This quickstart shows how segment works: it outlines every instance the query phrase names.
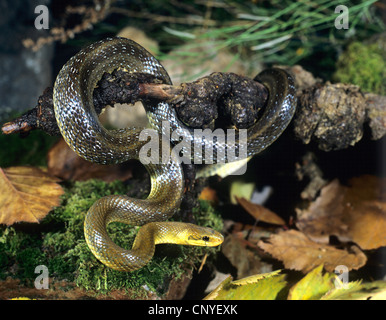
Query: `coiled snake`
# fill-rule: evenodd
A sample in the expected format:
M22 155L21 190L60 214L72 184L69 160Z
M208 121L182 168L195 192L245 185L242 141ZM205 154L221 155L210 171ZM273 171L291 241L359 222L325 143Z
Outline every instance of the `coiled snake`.
M124 271L132 271L140 268L147 264L154 254L155 244L162 243L171 243L207 246L216 246L222 243L224 237L215 230L186 223L174 222L164 222L178 210L183 195L184 183L183 170L172 151L167 163L145 164L151 179L151 190L147 199L135 199L120 195L109 196L101 198L89 209L84 222L84 230L86 242L93 253L102 263L114 269ZM66 63L57 76L54 87L54 106L56 119L62 135L67 143L77 154L85 159L96 163L107 164L119 163L131 159L138 159L140 150L146 142L139 139L142 128L129 128L114 130L107 130L101 125L93 106L93 91L104 72L111 72L120 67L131 73L147 73L167 84L171 84L170 78L164 68L154 57L138 44L128 39L116 37L97 42L83 49ZM269 98L263 116L248 130L247 143L247 154L251 156L263 150L274 141L284 130L292 118L295 108L295 89L292 78L283 70L275 69L268 69L255 78L266 86L269 92ZM178 120L176 113L166 102L148 102L143 104L152 127L161 133L162 122L167 121L170 125L170 129L192 142L209 144L212 149L219 151L227 148L226 144L220 141L195 141L191 130ZM124 249L116 245L109 237L106 230L107 224L114 221L141 226L131 250ZM161 145L171 144L160 135ZM194 161L200 155L192 155ZM201 160L206 163L203 155Z

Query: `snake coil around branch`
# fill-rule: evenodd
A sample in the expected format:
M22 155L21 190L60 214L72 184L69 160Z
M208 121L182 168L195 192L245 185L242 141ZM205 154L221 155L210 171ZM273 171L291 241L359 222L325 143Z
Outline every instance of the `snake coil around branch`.
M179 118L175 109L165 102L152 100L143 102L151 126L159 135L159 142L163 150L171 150L166 162L159 162L144 164L151 177L151 190L147 199L135 199L120 195L109 196L99 199L89 210L85 219L84 230L86 241L94 255L104 264L114 269L124 271L132 271L142 267L153 257L155 243L173 243L189 245L216 246L222 243L224 237L216 231L191 224L179 222L165 222L179 209L184 188L183 170L177 156L169 146L171 142L165 140L162 123L168 122L168 128L187 141L215 151L215 163L226 163L232 161L226 152L233 148L245 148L247 157L253 156L266 148L278 138L292 119L296 104L294 81L288 73L280 69L267 69L253 79L260 82L267 88L268 96L265 108L261 116L254 124L247 128L247 140L241 142L236 147L220 139L208 141L201 137L196 137L192 128L187 127ZM103 74L121 68L129 73L149 74L159 83L170 85L171 81L166 71L154 57L138 44L130 40L116 37L99 41L83 49L66 63L57 76L53 92L53 99L55 114L60 132L67 143L78 155L89 161L104 164L118 163L131 159L139 159L140 151L147 141L141 141L140 135L144 128L128 128L116 130L107 130L100 123L94 106L93 91ZM141 226L131 250L123 249L111 241L106 230L107 224L114 221ZM193 153L189 155L193 162L205 163L209 160L202 154Z

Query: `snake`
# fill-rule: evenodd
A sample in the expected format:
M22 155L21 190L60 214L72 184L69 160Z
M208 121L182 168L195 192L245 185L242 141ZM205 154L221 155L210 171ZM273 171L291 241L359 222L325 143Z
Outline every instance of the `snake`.
M225 240L221 233L210 228L184 222L168 221L179 209L184 193L184 178L182 165L173 149L166 161L143 163L150 176L151 186L150 192L146 199L131 198L125 195L111 195L100 198L89 208L84 221L84 235L88 246L96 258L106 266L116 270L130 272L144 267L153 257L156 244L167 243L200 246L218 246ZM62 136L71 149L84 159L98 164L116 164L132 159L140 159L140 150L147 142L139 136L145 128L133 127L107 130L101 123L93 105L93 91L105 72L110 73L118 68L130 73L144 73L153 76L159 83L172 84L169 75L159 61L138 43L126 38L112 37L94 43L82 49L66 62L56 77L53 93L54 113ZM246 148L248 157L259 153L276 140L289 124L294 113L296 102L294 79L283 69L271 68L261 72L255 79L265 85L269 93L264 113L247 131L247 141L242 141L241 146ZM170 129L193 143L204 144L217 151L216 163L227 162L227 154L219 152L233 147L221 140L207 141L201 137L195 137L192 130L178 119L175 109L166 102L150 100L143 103L150 125L159 135L160 146L166 150L171 141L166 139L162 123L167 121ZM119 222L134 226L140 226L131 249L122 248L112 241L107 231L107 225L112 222ZM192 154L191 159L206 163L205 155Z

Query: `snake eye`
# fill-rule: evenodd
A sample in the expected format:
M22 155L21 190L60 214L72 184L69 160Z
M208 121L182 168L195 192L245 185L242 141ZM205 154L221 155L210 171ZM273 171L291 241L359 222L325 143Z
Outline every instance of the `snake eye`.
M202 239L203 241L208 242L209 241L209 237L208 236L204 236Z

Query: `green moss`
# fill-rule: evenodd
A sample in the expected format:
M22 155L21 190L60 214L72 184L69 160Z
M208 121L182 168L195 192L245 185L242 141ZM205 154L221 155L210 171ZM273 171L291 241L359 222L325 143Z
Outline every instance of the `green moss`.
M15 258L19 269L19 278L33 279L37 276L34 271L38 265L46 264L47 260L43 252L39 247L27 247L27 248L17 251Z
M4 279L8 276L13 275L18 278L23 280L33 278L35 267L39 265L44 264L47 262L40 247L42 243L40 237L34 233L30 234L16 231L13 227L5 228L3 227L0 232L0 246L1 252L0 261L2 262L0 265L0 279Z
M212 228L220 232L223 228L223 221L220 215L219 214L211 204L210 201L203 200L199 200L199 205L198 207L193 209L193 212L196 218L198 224L204 226Z
M386 95L386 64L385 53L381 50L377 44L367 45L358 42L354 42L349 45L347 49L340 57L337 63L337 69L333 77L335 82L351 83L360 86L363 91L371 92Z
M216 252L218 248L210 248L170 245L157 245L155 255L151 262L143 268L131 273L115 271L101 264L92 254L85 241L83 231L83 223L85 215L91 205L102 196L113 194L124 194L128 192L130 187L119 181L110 183L94 180L83 182L76 182L65 187L66 191L62 199L62 205L54 210L35 228L26 230L18 225L14 227L0 227L0 278L4 279L8 276L16 277L24 283L32 285L35 278L34 270L36 266L42 264L48 266L49 276L59 280L65 279L87 290L94 290L100 293L106 293L115 289L124 289L137 297L145 297L149 290L161 295L166 292L168 281L172 278L180 278L185 272L186 266L199 262L203 255ZM123 247L130 248L134 240L138 227L133 227L120 223L111 223L108 227L108 231L114 242ZM208 202L200 201L200 206L193 211L198 224L212 227L218 230L222 230L222 222Z

